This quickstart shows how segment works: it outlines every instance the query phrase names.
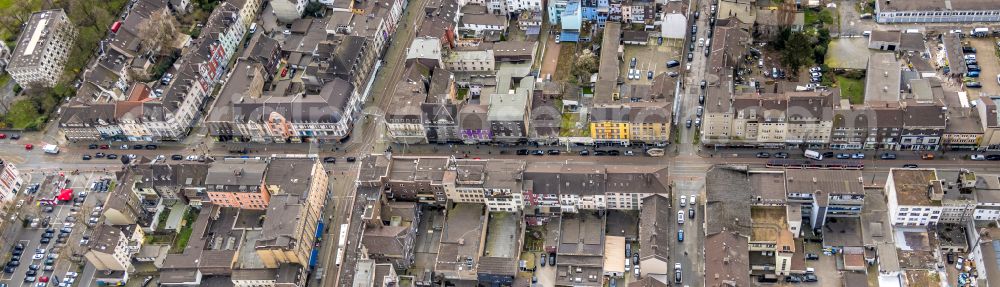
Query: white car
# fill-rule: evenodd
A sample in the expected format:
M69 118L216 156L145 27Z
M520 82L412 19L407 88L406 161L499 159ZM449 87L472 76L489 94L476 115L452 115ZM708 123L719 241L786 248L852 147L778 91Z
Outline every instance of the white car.
M685 218L685 212L683 211L678 211L677 216L677 220L678 224L684 224Z
M687 197L683 195L682 195L679 200L679 203L681 207L685 207L686 205Z
M1000 73L999 75L998 73L997 78L998 83L1000 83Z
M66 277L73 278L77 277L79 274L76 272L67 272L66 275Z
M692 205L697 205L697 201L696 196L698 195L691 195L689 200Z
M972 154L974 155L970 155L970 160L979 161L985 160L985 156L981 154Z
M46 257L45 256L44 254L34 254L32 257L33 260L40 260Z

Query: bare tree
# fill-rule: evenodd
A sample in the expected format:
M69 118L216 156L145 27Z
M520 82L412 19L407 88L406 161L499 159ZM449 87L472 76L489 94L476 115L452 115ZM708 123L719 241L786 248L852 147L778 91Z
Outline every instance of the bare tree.
M147 20L140 25L138 32L141 36L143 48L144 52L151 52L158 51L162 46L171 44L176 38L179 31L178 27L179 25L175 17L164 9L155 13Z

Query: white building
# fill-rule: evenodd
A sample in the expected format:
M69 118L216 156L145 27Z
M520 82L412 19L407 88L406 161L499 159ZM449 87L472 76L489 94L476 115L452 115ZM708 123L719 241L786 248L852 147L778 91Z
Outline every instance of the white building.
M276 16L279 21L289 23L302 17L308 0L273 0L269 2L272 7L273 14Z
M65 12L61 8L34 13L25 24L21 34L17 39L16 46L6 70L18 84L25 87L35 85L51 87L55 85L62 75L65 62L68 57L76 35L74 24L69 21Z
M887 206L890 217L890 221L893 225L910 226L925 226L939 223L943 211L942 202L944 192L942 183L934 169L894 169L890 170L885 186L885 192L888 200Z
M457 50L450 52L444 60L446 69L453 72L480 71L493 71L495 68L495 59L494 50L490 49L484 50Z
M936 23L959 22L995 22L1000 21L1000 1L968 0L930 1L884 0L876 0L875 5L875 13L876 21L880 23Z
M144 235L138 225L115 226L102 224L97 227L92 235L87 251L84 256L88 262L94 265L97 270L106 271L128 271L132 270L132 256L138 252L142 242Z
M529 11L542 11L542 0L506 0L506 11L510 13L516 12Z
M16 197L16 194L23 184L23 180L18 170L14 164L0 159L0 165L3 165L0 169L0 205L11 201Z

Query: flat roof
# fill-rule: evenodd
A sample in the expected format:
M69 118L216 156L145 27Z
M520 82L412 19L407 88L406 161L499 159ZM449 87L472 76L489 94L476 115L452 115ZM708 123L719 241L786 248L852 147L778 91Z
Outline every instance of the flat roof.
M68 23L65 12L61 9L55 9L51 10L46 10L33 13L25 24L15 44L15 48L11 53L9 68L31 66L38 65L45 53L43 52L46 48L57 29L62 25L73 25L69 21Z
M598 103L609 103L613 101L611 95L614 91L617 84L619 70L618 49L620 45L621 28L621 24L616 22L607 22L604 31L602 41L597 83L595 86L595 96Z
M893 169L890 171L894 182L896 199L899 205L916 206L941 206L941 201L933 201L929 198L928 191L928 187L933 188L943 193L940 182L932 183L932 181L937 181L938 179L935 169Z
M606 236L605 239L604 268L605 272L615 272L620 274L625 272L625 268L624 264L625 258L625 246L626 242L625 237L619 236Z
M911 11L973 11L996 10L1000 10L1000 2L993 0L923 0L917 1L909 0L899 1L881 0L877 0L877 6L880 12Z
M894 102L900 100L900 94L901 66L894 53L875 53L870 56L867 71L865 94L865 102L878 101Z

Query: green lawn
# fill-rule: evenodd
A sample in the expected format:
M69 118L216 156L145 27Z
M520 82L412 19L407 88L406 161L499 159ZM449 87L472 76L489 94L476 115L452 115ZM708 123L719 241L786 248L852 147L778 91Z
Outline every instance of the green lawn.
M170 253L183 253L192 234L193 230L190 226L186 226L180 230L171 247Z
M836 76L837 84L841 89L841 98L848 99L851 104L860 104L864 102L864 91L865 87L864 83L862 79L854 79L842 76Z
M576 43L568 42L561 42L560 47L558 62L555 74L552 77L554 81L567 81L572 75L571 71L576 55Z

